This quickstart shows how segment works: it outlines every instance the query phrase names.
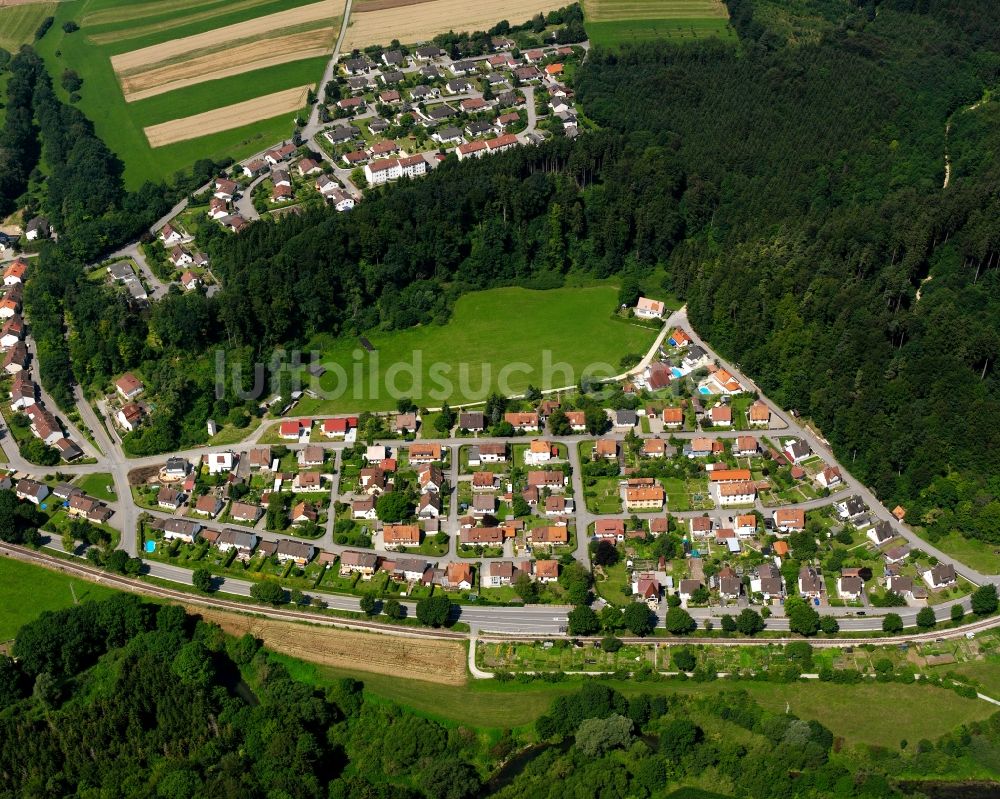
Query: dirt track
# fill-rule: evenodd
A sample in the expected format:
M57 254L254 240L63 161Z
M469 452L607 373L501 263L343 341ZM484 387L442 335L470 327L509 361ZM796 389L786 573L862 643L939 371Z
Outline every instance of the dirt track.
M159 66L122 77L121 84L126 101L131 102L211 80L237 75L257 69L328 54L336 31L331 27L291 35L274 37L242 46L164 66Z
M393 38L405 43L413 43L430 40L435 35L449 31L466 31L487 30L503 18L513 23L524 22L538 13L558 9L566 4L565 0L511 0L501 5L471 3L467 0L431 0L419 4L396 7L379 6L379 10L369 10L372 5L363 5L351 15L351 21L342 47L344 51L376 44L388 44Z
M146 127L144 132L151 147L158 147L177 142L239 127L284 114L291 114L305 106L307 93L313 86L309 85L285 90L247 101L219 108L206 112Z
M219 47L220 52L229 41L261 37L271 31L321 20L332 20L340 15L343 6L332 0L322 0L320 2L238 23L191 36L173 40L113 56L111 62L113 69L119 73L170 59L198 49Z
M230 613L192 606L189 610L218 625L228 633L237 636L248 632L263 640L267 648L301 659L341 669L352 669L394 676L403 676L441 684L460 685L466 682L466 651L460 642L421 639L313 626Z

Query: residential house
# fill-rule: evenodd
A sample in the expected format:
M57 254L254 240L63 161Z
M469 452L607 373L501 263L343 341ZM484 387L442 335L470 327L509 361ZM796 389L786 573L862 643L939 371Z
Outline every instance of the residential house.
M369 496L353 500L352 505L352 518L357 519L375 520L377 516L374 497Z
M505 421L511 425L517 432L536 432L540 431L539 415L535 412L507 412L504 417Z
M170 486L162 486L159 490L157 496L157 506L166 510L176 511L182 503L183 499L183 494Z
M888 521L883 520L878 522L871 528L867 531L866 536L877 546L882 546L895 538L896 534L891 525Z
M325 460L325 452L322 446L310 444L298 451L296 459L299 466L304 468L322 466Z
M464 546L495 546L503 543L504 537L503 529L498 527L465 527L463 526L459 534L459 541Z
M3 284L8 287L22 284L28 268L28 262L22 258L18 258L8 265L3 274Z
M292 484L292 492L297 493L320 492L327 490L323 484L322 473L315 471L304 471L296 474Z
M629 409L620 409L615 412L614 424L616 428L623 429L630 429L635 427L638 423L638 417L636 411Z
M227 201L232 201L237 194L239 189L238 184L231 180L223 178L216 178L214 185L214 197Z
M739 538L750 538L756 535L757 529L757 517L753 514L744 514L736 517L734 529Z
M810 566L803 566L799 572L798 581L798 588L799 594L808 599L817 599L821 596L822 590L822 581L816 570Z
M859 573L859 569L843 569L837 581L838 594L839 598L850 601L857 601L861 598L864 587L864 582Z
M546 488L552 491L563 491L569 480L562 471L556 470L542 470L540 471L529 471L527 475L527 485L540 490Z
M223 507L223 503L215 494L207 494L198 498L192 508L193 512L199 515L206 516L213 518L219 514Z
M665 304L661 301L654 300L644 297L640 297L635 308L635 315L640 318L647 319L657 319L662 318L665 308Z
M369 495L381 494L385 490L387 483L385 473L381 468L375 467L368 467L360 470L359 477L359 481L362 491Z
M116 381L115 385L118 393L126 400L132 400L144 391L144 384L131 373L126 373Z
M314 557L316 549L313 545L298 541L287 539L283 539L278 542L276 553L277 558L280 563L286 563L290 561L301 567L306 565Z
M805 529L805 511L801 509L779 509L773 512L773 519L776 530L781 533L787 533L801 531Z
M487 491L491 492L496 491L499 487L499 476L492 472L488 471L481 471L473 473L471 482L472 492L478 492Z
M230 508L229 515L234 521L246 523L251 525L255 524L262 514L263 510L260 506L253 504L233 501Z
M305 501L299 501L292 509L290 518L292 526L299 526L308 523L316 523L318 519L318 513L314 506L310 503Z
M482 583L483 587L501 587L510 585L515 581L516 577L520 572L511 561L490 561L485 564L483 571Z
M370 579L375 573L378 563L378 558L375 554L370 552L345 551L340 554L340 573L343 577L353 573L360 573L363 579Z
M627 488L626 491L625 503L627 511L640 510L662 510L665 500L665 496L663 488L659 486L654 486L649 488Z
M390 550L395 550L401 547L416 547L420 545L421 531L418 525L412 524L388 524L383 527L383 544L385 549Z
M596 519L594 529L594 538L600 540L607 540L617 542L623 541L625 537L625 527L624 520L620 519Z
M127 403L119 409L116 415L116 420L121 427L129 432L133 431L142 419L143 413L142 407L135 403Z
M563 516L574 512L574 499L556 495L553 495L546 498L544 511L546 516Z
M443 461L443 451L440 444L423 444L415 443L409 447L409 460L412 465L423 465Z
M568 527L560 525L553 526L541 526L530 528L526 531L526 541L533 547L544 547L549 548L558 545L564 545L568 543L569 539L569 534Z
M471 446L468 451L468 463L469 467L478 466L485 463L501 463L507 461L507 456L506 445L501 443L486 443L474 446Z
M421 495L417 507L417 515L419 519L426 520L436 519L441 515L442 509L440 495L436 493L426 493Z
M24 324L21 316L16 313L6 319L0 331L0 346L4 349L10 348L24 337Z
M712 407L709 412L709 418L712 425L720 427L730 427L732 424L732 407L720 404Z
M821 486L828 489L840 486L843 482L842 476L839 468L827 466L815 476L816 482Z
M668 407L663 409L662 414L663 423L666 428L673 429L678 429L682 427L684 423L684 412L683 408L677 407Z
M49 490L47 486L34 480L26 478L22 478L16 483L15 490L15 495L19 499L28 501L36 505L40 505L45 498L49 495Z
M734 454L739 457L752 457L758 455L760 451L760 446L758 440L753 436L743 435L737 437L733 449Z
M553 455L554 446L543 440L535 439L530 442L528 450L524 454L525 465L540 465L547 462L552 459Z
M162 471L164 479L175 481L184 479L190 470L190 464L188 460L180 457L169 457Z
M205 456L207 466L209 474L214 475L230 473L233 469L234 463L234 454L229 450L224 452L210 453Z
M4 371L8 374L14 375L26 369L28 365L28 351L26 345L23 341L18 341L5 353L3 364Z
M270 446L253 447L249 452L248 461L251 470L270 470L272 457Z
M421 469L418 474L418 483L423 494L432 493L440 493L444 486L444 476L442 471L438 466L430 465Z
M483 412L477 411L471 412L460 412L458 425L459 429L471 432L482 432L485 428L485 417Z
M784 593L783 581L779 569L772 563L762 563L751 574L750 587L751 593L763 595L765 603L782 597Z
M22 410L36 403L37 387L31 379L26 371L21 371L15 375L10 392L11 406L12 410Z
M594 449L594 459L602 459L613 460L618 458L618 442L613 439L600 439L595 442Z
M922 578L930 590L937 590L956 585L957 583L957 575L954 565L950 563L940 563L927 570L922 573Z
M198 534L201 529L201 525L197 522L184 519L169 519L164 521L162 525L163 537L168 540L180 540L187 543L193 543Z
M643 440L642 451L643 457L650 458L663 458L665 455L665 443L663 439L657 438L648 438Z
M662 591L662 588L655 576L649 573L637 573L632 586L633 595L637 601L643 602L654 611L658 606Z
M843 520L851 520L861 516L867 511L867 507L860 496L855 495L850 497L835 505L838 517Z
M757 400L748 408L748 421L751 426L758 426L765 427L769 425L770 419L770 409L764 401Z
M160 231L158 235L160 239L165 246L169 246L177 244L182 241L184 237L182 233L171 225L168 222Z
M803 441L795 439L790 439L784 443L784 453L791 463L797 464L809 458L811 454L811 450L808 445Z
M491 493L475 493L472 498L472 505L471 507L473 515L478 518L488 515L493 515L496 511L496 507L497 501L495 495Z
M28 406L26 412L30 420L32 433L49 446L55 446L58 440L64 436L57 419L47 410L38 403Z

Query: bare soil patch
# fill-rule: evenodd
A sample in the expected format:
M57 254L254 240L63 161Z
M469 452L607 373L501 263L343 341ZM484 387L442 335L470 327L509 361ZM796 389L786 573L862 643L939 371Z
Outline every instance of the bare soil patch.
M416 5L382 7L378 10L370 10L372 6L362 6L356 14L352 13L342 50L346 51L377 44L387 44L394 39L407 43L426 41L438 34L453 30L457 32L466 31L487 30L502 19L517 23L529 19L538 13L557 9L565 5L565 0L511 0L501 5L471 3L466 0L430 0ZM394 0L375 0L375 2L394 2Z
M263 36L272 31L312 22L324 20L332 21L341 12L341 7L333 0L322 0L320 2L238 23L202 33L165 42L111 57L112 68L119 73L149 64L155 64L195 50L217 47L221 50L228 43L235 40L250 39Z
M156 148L179 141L186 140L240 127L259 121L295 112L305 106L307 94L312 85L308 85L285 90L191 116L177 119L144 128L144 132L151 147Z
M261 639L268 648L304 660L342 669L356 670L450 685L466 684L466 652L459 642L354 631L321 626L287 622L214 610L190 605L188 610L219 626L230 635L240 636L248 632Z
M329 27L292 35L270 38L218 52L163 66L159 66L122 77L120 82L126 101L131 102L203 82L241 74L245 72L294 61L321 56L329 52L336 33L335 28Z

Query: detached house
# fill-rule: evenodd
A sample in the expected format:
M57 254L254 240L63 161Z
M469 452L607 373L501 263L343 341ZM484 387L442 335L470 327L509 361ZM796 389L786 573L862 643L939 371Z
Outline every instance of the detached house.
M540 431L539 416L536 412L507 412L504 417L505 421L510 424L516 431L523 432L531 431L536 432Z
M805 511L801 509L779 509L773 512L773 519L776 530L781 533L799 532L805 529Z
M115 383L117 391L125 400L132 400L144 391L144 386L142 382L131 373L126 373L120 378Z
M647 319L657 319L662 318L665 308L665 304L661 301L652 300L645 297L640 297L635 308L635 315L640 318Z

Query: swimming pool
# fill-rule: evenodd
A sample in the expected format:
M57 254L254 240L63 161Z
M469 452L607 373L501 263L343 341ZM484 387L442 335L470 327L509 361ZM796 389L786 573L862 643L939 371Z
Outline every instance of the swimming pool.
M152 540L147 540L145 543L145 549L147 553L154 553L156 546L156 542Z
M676 367L671 367L670 370L674 378L681 378L684 374L680 368Z
M703 386L702 386L700 387L699 388L699 392L704 395L708 395L712 393L711 392L707 387Z

